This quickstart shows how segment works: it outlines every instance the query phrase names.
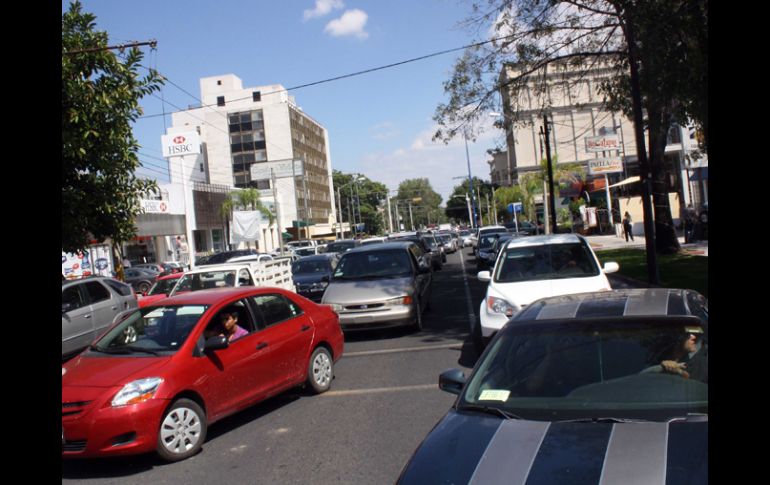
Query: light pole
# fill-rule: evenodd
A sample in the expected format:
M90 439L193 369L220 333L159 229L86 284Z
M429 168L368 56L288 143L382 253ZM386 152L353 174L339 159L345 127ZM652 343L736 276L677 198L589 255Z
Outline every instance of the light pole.
M463 131L465 144L466 158L467 162L468 174L469 185L471 197L471 201L473 212L473 217L471 220L471 228L477 227L475 219L476 213L476 207L475 202L473 196L473 182L472 178L471 171L467 138L467 131L465 128Z
M352 180L349 182L338 187L337 186L338 202L339 215L340 227L340 239L344 238L344 233L342 225L342 219L341 196L341 189L357 182L360 180L360 174L352 175ZM351 186L350 192L351 196L351 203L348 207L349 217L349 225L351 221L350 209L350 205L352 205L352 195L353 191Z
M512 178L511 154L510 154L512 146L508 144L507 137L508 133L508 129L505 130L506 136L506 144L507 166L507 181L509 187L513 185ZM505 120L511 120L502 113L494 112L490 112L487 116L494 117L501 117ZM510 128L511 134L511 138L513 141L513 128L512 124Z

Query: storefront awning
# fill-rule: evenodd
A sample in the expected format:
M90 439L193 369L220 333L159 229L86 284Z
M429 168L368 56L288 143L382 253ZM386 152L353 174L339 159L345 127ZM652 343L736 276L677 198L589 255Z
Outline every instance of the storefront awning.
M633 176L628 178L627 178L617 183L613 184L609 186L610 188L627 184L638 182L640 181L640 177L638 176Z

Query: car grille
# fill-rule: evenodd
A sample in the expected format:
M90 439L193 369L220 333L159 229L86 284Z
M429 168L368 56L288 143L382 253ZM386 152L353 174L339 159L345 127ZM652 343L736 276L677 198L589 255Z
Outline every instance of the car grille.
M380 308L386 306L382 303L376 303L372 304L351 305L345 306L346 310L354 311L367 310L371 310Z
M69 441L62 445L62 452L79 452L83 451L86 447L87 441L83 440L81 441Z
M71 416L79 414L85 411L92 401L83 401L79 402L62 402L62 417Z

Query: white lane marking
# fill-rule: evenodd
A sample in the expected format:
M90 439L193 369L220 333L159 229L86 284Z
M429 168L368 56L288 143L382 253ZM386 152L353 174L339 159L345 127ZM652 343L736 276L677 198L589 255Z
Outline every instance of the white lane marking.
M466 272L465 270L464 263L463 253L464 252L460 251L461 264L464 284L467 307L468 307L469 331L472 333L475 322L476 317L474 309L472 302L470 290Z
M439 345L392 349L378 350L344 353L342 357L350 357L374 355L396 353L443 349L451 349L462 350L462 343L458 342L456 343Z
M319 397L325 397L344 396L391 392L411 391L422 390L438 390L438 384L427 384L425 385L403 386L381 388L361 389L351 390L329 391L319 395Z

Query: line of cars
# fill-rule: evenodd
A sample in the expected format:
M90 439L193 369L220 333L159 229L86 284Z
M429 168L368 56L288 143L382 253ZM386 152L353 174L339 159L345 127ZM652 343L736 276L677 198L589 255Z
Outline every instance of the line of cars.
M441 373L439 388L459 396L448 413L427 436L403 469L398 483L486 483L504 476L518 483L549 477L565 484L578 474L587 480L623 482L629 469L645 479L663 475L704 482L708 420L707 379L708 305L705 298L693 291L660 289L611 291L605 274L618 270L617 263L601 264L583 237L575 235L497 238L498 250L489 271L479 271L478 278L489 283L479 310L481 323L474 329L486 347L468 379L458 369ZM250 311L250 336L270 328L257 318L282 312L259 307L264 291L284 298L283 322L291 322L296 315L320 311L337 322L332 334L340 336L344 330L410 325L421 329L421 316L429 304L434 260L422 248L431 246L417 235L401 235L401 240L358 245L342 254L313 255L293 262L297 293L306 292L308 299L272 289L212 290L186 302L195 307L183 328L194 328L195 335L216 319L213 313L196 307L213 294L252 290L242 307ZM185 389L163 386L164 376L150 376L143 368L105 389L95 390L98 412L84 410L101 419L94 447L77 439L77 426L67 425L69 456L94 456L155 450L166 460L184 459L199 450L207 425L273 393L252 394L237 405L209 415L209 398ZM195 346L182 335L159 341L160 329L153 321L174 309L184 294L147 309L143 325L116 326L88 352L105 354L104 359L147 359L171 357L182 344L193 356L174 360L201 380L201 362L230 348L226 342L197 339ZM289 387L304 383L314 390L328 389L339 352L311 344L293 358L304 371L283 378ZM64 411L78 412L76 404L89 402L79 393L96 366L64 369L73 381ZM125 416L146 408L147 418L157 428L128 429ZM262 337L251 337L258 351L265 346ZM300 282L299 275L311 273L318 279ZM669 362L685 358L687 363L672 366ZM691 457L674 451L686 447ZM275 394L288 387L275 387ZM243 355L254 355L251 347Z

